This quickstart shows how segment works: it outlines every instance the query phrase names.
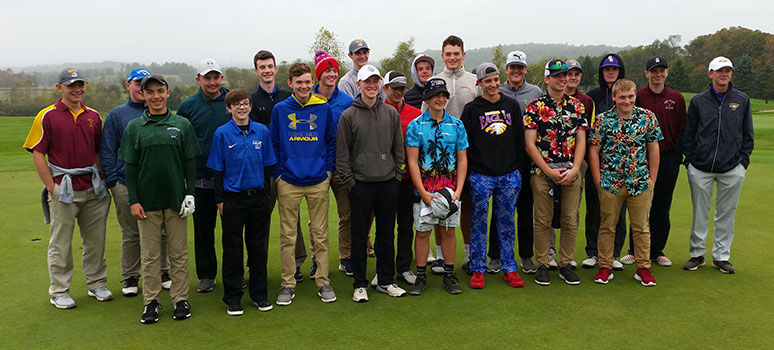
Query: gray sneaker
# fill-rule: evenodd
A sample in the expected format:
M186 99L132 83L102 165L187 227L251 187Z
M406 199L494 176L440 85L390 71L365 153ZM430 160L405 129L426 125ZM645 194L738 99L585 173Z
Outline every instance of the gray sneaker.
M683 264L683 269L690 271L694 271L698 269L700 267L705 266L705 260L703 256L698 256L700 257L691 257L687 262Z
M328 284L319 287L318 292L318 296L322 299L320 300L326 303L330 303L336 301L336 296L334 292L332 287Z
M722 273L727 274L733 274L735 273L735 269L733 265L728 261L721 261L713 260L712 266L719 269Z
M418 296L422 294L426 288L427 284L427 279L426 275L419 275L416 279L415 283L411 286L408 292L409 294Z
M76 307L76 302L68 295L64 295L60 296L50 297L50 303L56 307L60 309L71 309Z
M214 279L201 279L198 285L197 290L198 292L203 293L211 292L213 290L216 283Z
M500 263L500 259L491 259L487 265L486 264L487 269L487 273L490 273L495 274L500 272L501 270Z
M536 273L537 269L533 262L531 258L525 258L521 260L522 269L525 274L532 274Z
M95 289L90 289L88 292L88 296L93 297L97 300L100 301L109 301L113 299L113 295L111 291L106 287L102 286L104 287L99 287Z
M292 303L292 299L295 297L294 288L290 287L282 287L280 292L277 298L276 303L277 305L284 306L290 305Z

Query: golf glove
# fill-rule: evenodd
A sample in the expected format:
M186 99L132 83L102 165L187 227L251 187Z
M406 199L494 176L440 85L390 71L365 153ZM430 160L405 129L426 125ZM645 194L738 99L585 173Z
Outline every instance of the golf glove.
M185 218L195 212L195 203L194 196L192 195L186 195L181 205L180 209L179 214L181 218Z

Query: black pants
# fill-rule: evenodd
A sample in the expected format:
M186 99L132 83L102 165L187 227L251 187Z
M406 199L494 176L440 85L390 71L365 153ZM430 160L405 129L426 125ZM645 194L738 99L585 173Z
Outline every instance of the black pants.
M531 176L529 168L520 169L520 173L522 182L516 205L517 217L517 227L518 253L520 258L525 259L533 257L534 234L533 217L533 195L530 183ZM490 220L488 256L492 259L500 259L500 248L497 233L496 220ZM494 202L491 213L497 211Z
M585 189L586 205L585 228L586 245L585 250L588 257L597 256L598 253L597 248L599 227L601 218L600 213L600 204L595 184L590 169L585 174ZM614 257L619 257L626 238L626 204L622 206L618 222L616 226L616 230L614 242Z
M199 280L204 279L215 279L217 272L217 258L215 248L215 234L214 234L218 209L215 200L215 193L214 189L195 188L195 205L196 209L193 214L194 230L195 262L197 276Z
M397 209L397 238L396 261L396 272L401 273L410 270L413 259L414 222L413 217L414 191L411 181L401 182L399 189Z
M250 298L254 301L267 300L267 257L264 247L265 238L267 234L266 225L268 209L268 192L261 189L255 191L235 193L231 192L224 192L224 200L222 220L222 243L223 247L222 276L224 287L224 294L223 301L227 304L240 302L243 294L242 287L242 282L244 274L244 253L245 247L248 255L249 281L249 288Z
M376 223L375 242L374 247L376 251L377 263L376 268L379 284L386 285L394 283L395 265L395 255L394 234L399 186L399 181L393 179L383 182L373 183L357 182L350 192L350 201L352 221L352 236L351 257L354 276L354 288L368 287L369 282L366 277L367 259L366 242L371 214L374 213Z
M670 213L673 194L675 188L679 173L682 157L681 153L672 150L660 153L660 163L658 171L658 176L654 188L652 204L650 211L649 222L651 239L650 258L654 259L662 255L668 238L671 226L670 219ZM633 245L630 233L629 248L629 253L633 254Z

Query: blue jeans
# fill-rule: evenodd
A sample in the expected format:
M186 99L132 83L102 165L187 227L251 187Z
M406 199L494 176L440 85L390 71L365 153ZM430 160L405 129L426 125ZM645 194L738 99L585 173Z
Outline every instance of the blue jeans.
M496 210L493 215L498 230L497 235L500 246L501 269L506 273L517 271L518 266L514 256L515 225L514 218L516 203L521 187L521 176L518 170L514 170L513 172L499 176L489 176L473 172L469 176L472 212L471 235L471 269L475 272L486 273L487 222L489 207L489 198L493 196L493 206Z

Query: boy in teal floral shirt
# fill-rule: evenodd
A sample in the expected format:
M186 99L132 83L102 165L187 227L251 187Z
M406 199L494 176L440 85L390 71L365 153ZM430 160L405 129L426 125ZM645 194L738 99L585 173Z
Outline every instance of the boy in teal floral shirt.
M605 284L613 278L612 269L614 242L614 232L622 205L627 204L633 238L637 270L634 278L646 286L654 286L656 282L650 270L650 236L648 220L653 193L652 189L658 173L659 159L658 141L663 138L656 116L649 110L635 106L636 88L635 83L628 79L621 79L612 86L612 97L616 104L615 108L597 116L590 134L589 168L598 190L601 209L601 221L598 239L599 262L600 266L594 282Z

